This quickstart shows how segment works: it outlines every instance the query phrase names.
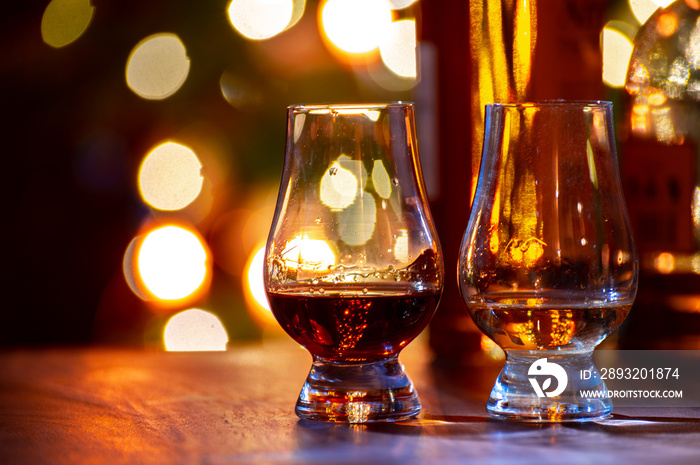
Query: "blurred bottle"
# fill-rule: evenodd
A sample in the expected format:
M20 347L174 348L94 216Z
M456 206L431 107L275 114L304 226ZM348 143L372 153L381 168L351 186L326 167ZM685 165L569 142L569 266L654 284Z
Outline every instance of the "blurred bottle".
M700 138L700 0L678 0L665 8L657 10L638 31L629 67L626 86L629 102L626 114L629 137L622 145L621 169L626 200L640 256L641 272L637 299L619 340L624 348L700 348L700 154L698 150Z
M457 287L456 266L462 237L467 225L471 201L480 163L483 138L484 107L487 103L527 101L549 99L599 99L605 94L602 79L602 58L599 40L608 0L470 0L468 1L422 2L422 39L432 44L436 54L434 70L424 70L424 75L435 75L439 172L439 192L431 198L431 206L444 252L446 273L455 273L453 280L447 279L440 305L430 327L430 344L438 359L473 363L498 357L500 350L477 330L467 312Z

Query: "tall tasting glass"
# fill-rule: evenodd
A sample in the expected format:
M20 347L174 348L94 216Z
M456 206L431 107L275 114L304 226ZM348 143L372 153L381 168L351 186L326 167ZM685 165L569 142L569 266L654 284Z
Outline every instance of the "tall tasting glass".
M415 416L421 409L415 389L398 359L399 352L425 328L435 311L443 286L442 254L430 215L417 152L413 106L409 102L365 105L302 105L289 107L285 161L276 210L267 245L264 277L267 295L275 317L288 334L312 354L313 365L296 404L296 415L306 419L358 423L374 421L395 421Z
M612 123L612 105L608 102L552 101L537 103L487 105L482 162L470 219L463 241L458 267L460 289L470 314L480 329L506 352L506 363L494 386L487 404L488 413L498 418L531 421L579 421L607 416L612 410L611 399L582 394L582 391L605 391L605 386L592 362L593 349L617 329L626 317L636 295L638 264L619 181Z

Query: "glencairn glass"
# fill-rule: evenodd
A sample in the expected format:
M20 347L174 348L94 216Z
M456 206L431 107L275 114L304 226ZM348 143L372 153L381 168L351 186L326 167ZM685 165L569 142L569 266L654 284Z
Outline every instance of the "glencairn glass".
M552 101L535 103L491 104L486 106L484 143L480 170L469 223L463 239L458 266L459 287L470 314L480 329L506 352L506 363L494 386L487 404L488 413L498 418L529 421L581 421L604 417L613 410L603 381L592 362L593 349L618 328L628 314L636 293L639 267L620 186L613 129L611 103L594 101Z
M264 279L271 310L285 331L312 354L313 365L296 404L296 414L303 419L356 423L403 420L419 413L421 405L417 393L398 358L399 352L425 328L437 307L443 284L442 255L429 210L417 151L413 104L406 103L358 105L301 105L289 107L285 161L277 205L266 249Z

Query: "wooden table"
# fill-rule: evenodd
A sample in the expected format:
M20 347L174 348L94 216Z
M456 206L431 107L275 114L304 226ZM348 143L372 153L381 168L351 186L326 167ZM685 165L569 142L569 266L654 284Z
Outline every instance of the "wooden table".
M293 412L296 397L312 361L305 351L284 338L270 342L231 348L227 352L170 353L154 350L97 347L11 350L0 353L0 464L104 464L127 463L169 464L284 463L317 464L359 463L368 464L480 463L537 464L619 464L700 463L700 408L671 409L655 408L616 409L612 419L584 424L536 425L498 422L487 418L483 407L499 367L457 370L436 367L422 341L413 342L401 357L420 394L424 408L419 418L405 423L356 426L299 421Z

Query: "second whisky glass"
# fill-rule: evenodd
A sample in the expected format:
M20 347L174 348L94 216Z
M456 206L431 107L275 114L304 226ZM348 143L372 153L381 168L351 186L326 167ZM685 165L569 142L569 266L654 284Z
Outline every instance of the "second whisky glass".
M468 227L464 236L458 267L460 289L470 314L480 329L506 352L506 363L493 388L487 406L488 413L497 418L526 421L580 421L604 417L612 411L612 401L604 395L606 388L592 362L593 349L617 329L626 317L636 294L638 267L627 215L620 187L612 122L612 105L608 102L551 101L536 103L486 105L484 144L480 172Z

